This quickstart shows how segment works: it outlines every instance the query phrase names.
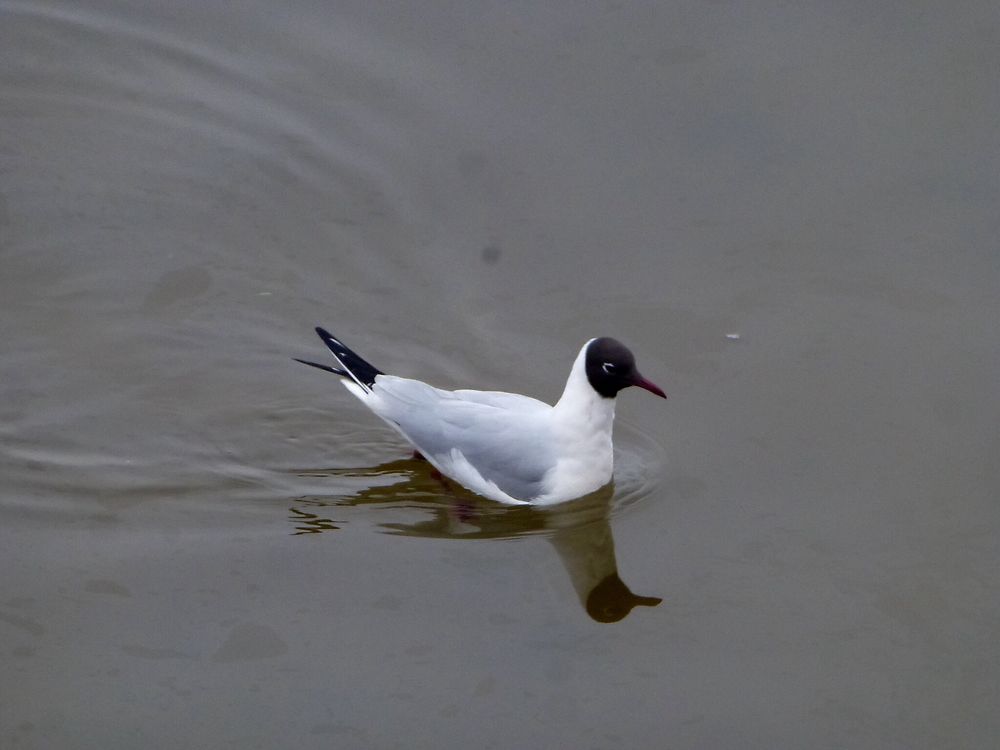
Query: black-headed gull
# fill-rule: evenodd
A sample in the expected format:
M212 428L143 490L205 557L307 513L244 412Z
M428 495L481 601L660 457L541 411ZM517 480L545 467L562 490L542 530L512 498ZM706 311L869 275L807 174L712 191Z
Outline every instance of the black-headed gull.
M388 375L376 368L322 328L315 330L337 360L339 368L302 360L297 361L341 376L345 387L414 446L439 472L482 496L504 503L546 505L570 500L595 491L611 481L613 470L612 428L617 393L628 386L638 386L666 399L664 391L638 373L632 352L617 340L605 337L591 339L582 347L572 367L563 394L554 407L528 396L494 391L442 390L417 380Z

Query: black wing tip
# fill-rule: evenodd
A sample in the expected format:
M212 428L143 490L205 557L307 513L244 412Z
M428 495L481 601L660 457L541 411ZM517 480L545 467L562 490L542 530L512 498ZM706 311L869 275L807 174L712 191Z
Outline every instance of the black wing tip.
M314 330L344 369L344 375L352 378L364 387L371 388L377 375L384 374L376 368L321 326L316 326Z
M291 358L295 361L339 376L345 377L349 376L347 372L327 365L301 359L297 358Z
M315 327L315 331L320 338L329 346L334 344L340 347L344 347L344 344L323 327L318 326Z
M323 327L317 326L314 330L328 348L335 354L339 356L343 352L354 354L345 344L334 336Z

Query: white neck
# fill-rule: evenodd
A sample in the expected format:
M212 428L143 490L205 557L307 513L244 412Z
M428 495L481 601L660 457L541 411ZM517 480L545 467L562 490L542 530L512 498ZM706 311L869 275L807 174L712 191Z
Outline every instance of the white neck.
M534 501L540 504L568 500L594 491L610 482L613 472L613 456L612 433L615 404L615 399L603 397L594 390L586 375L586 352L589 341L575 360L562 395L551 411L554 443L559 446L556 464L547 476L548 485L559 490L546 493Z
M610 434L614 416L616 399L603 397L591 386L586 373L586 354L590 341L582 347L573 365L562 395L554 407L558 420L586 430L589 433Z

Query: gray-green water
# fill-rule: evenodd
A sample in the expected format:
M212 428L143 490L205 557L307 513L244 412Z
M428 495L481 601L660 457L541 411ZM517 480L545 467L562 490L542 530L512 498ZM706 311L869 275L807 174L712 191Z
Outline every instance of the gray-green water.
M669 3L86 3L0 1L0 745L6 748L927 748L995 746L1000 694L1000 301L1000 12L995 4ZM555 400L580 344L596 334L623 338L670 401L628 391L620 398L615 490L547 511L504 508L441 488L422 463L330 377L290 361L323 356L312 325L325 324L383 369L450 387L500 388Z

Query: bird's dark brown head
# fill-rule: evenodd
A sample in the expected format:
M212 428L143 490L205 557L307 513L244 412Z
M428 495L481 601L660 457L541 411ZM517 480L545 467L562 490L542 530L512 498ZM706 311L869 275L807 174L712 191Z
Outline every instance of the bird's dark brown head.
M608 337L602 337L592 340L588 345L585 362L585 367L588 380L595 391L605 398L614 398L620 390L632 386L643 388L663 398L668 397L658 386L643 377L636 368L634 356L628 348L616 339Z

